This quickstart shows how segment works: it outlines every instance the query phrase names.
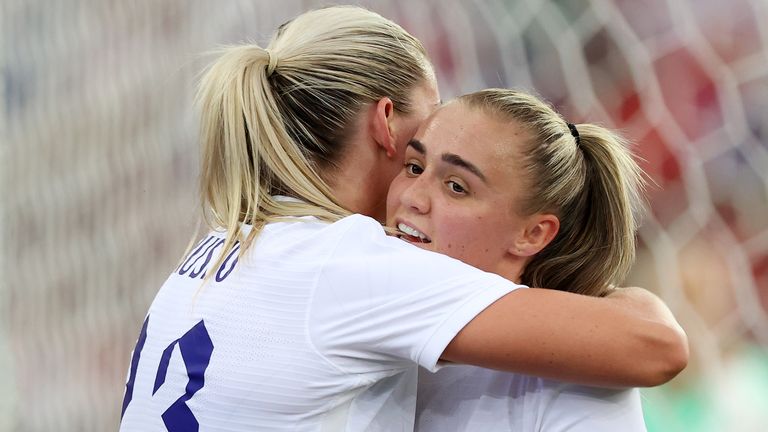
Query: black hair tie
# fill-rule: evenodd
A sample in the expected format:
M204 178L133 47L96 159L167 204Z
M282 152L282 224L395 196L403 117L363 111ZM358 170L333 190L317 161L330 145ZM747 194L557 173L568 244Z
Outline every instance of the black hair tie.
M577 145L580 145L580 136L575 124L569 123L567 123L567 125L571 133L571 134L575 139Z

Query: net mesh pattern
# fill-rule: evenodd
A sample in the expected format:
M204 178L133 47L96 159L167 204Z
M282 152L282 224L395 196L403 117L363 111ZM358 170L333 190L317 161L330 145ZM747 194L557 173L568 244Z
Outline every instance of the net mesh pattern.
M0 150L0 371L0 431L75 431L116 429L129 356L150 301L184 249L197 219L197 118L193 107L194 81L209 58L202 54L220 45L247 40L265 42L276 27L302 11L322 4L314 1L82 1L5 0L0 7L1 95ZM436 67L443 99L487 87L514 87L536 92L556 106L573 124L587 121L618 129L635 142L634 150L653 183L648 192L649 211L641 230L638 261L628 282L656 291L670 305L691 336L691 366L667 386L645 392L646 419L650 430L759 430L768 420L760 404L768 398L768 30L768 3L764 0L719 0L419 1L361 2L397 22L424 41Z

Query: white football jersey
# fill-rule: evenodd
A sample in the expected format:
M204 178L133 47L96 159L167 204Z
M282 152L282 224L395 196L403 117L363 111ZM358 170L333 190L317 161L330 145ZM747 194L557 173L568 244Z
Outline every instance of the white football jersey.
M132 356L124 398L120 431L246 431L279 430L302 431L343 431L412 430L415 416L417 365L436 371L438 358L459 330L491 303L519 286L498 276L481 271L443 255L429 252L386 235L379 224L368 217L353 215L331 225L309 217L267 225L248 252L238 261L238 246L228 252L222 266L211 268L223 246L223 233L212 232L197 245L163 285L151 305ZM209 285L200 287L206 274L211 274Z
M473 432L477 431L488 432L646 432L638 389L612 389L588 387L530 376L496 371L472 366L447 366L434 373L421 369L419 375L416 432Z

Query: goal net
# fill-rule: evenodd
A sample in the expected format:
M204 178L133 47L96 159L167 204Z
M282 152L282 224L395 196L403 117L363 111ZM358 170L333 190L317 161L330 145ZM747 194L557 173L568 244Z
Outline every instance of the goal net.
M5 0L0 6L0 108L0 193L0 431L97 431L116 429L129 357L149 303L186 246L197 216L197 121L192 102L195 79L204 63L200 54L222 44L250 40L264 42L278 25L307 9L327 4L318 1L88 0ZM433 60L444 99L487 87L514 87L535 91L551 102L574 123L588 121L619 129L636 143L637 156L655 184L649 188L649 213L641 230L638 261L628 282L658 292L687 329L691 343L691 366L668 385L643 391L646 420L650 431L756 431L768 423L764 402L768 399L768 37L768 2L764 0L560 0L483 0L383 1L358 2L401 24L424 42Z

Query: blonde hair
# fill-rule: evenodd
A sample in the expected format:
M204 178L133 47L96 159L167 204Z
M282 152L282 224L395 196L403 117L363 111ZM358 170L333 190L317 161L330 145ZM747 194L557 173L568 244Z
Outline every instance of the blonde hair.
M411 109L410 94L415 87L432 75L432 68L421 43L395 23L360 7L339 6L309 11L282 25L265 49L253 44L228 47L206 72L199 87L198 99L202 112L201 126L202 160L200 187L205 221L211 228L226 229L226 239L222 251L228 251L237 241L241 241L240 254L245 252L266 223L290 216L314 216L325 221L335 221L351 213L336 200L328 184L353 130L355 120L365 105L386 96L391 99L396 110L407 114ZM245 238L241 235L241 223L253 224L253 229ZM290 201L275 199L273 195L286 195L299 199ZM223 252L214 268L225 258Z
M521 280L523 284L598 296L608 293L610 284L619 284L626 276L635 258L635 236L642 207L643 175L622 137L602 127L590 124L575 124L578 137L569 129L569 125L556 111L536 97L519 91L504 89L489 89L460 97L461 102L471 107L480 109L505 121L515 121L529 134L520 151L520 167L526 173L522 176L526 192L517 211L521 214L552 213L560 218L560 228L555 238L526 265Z

